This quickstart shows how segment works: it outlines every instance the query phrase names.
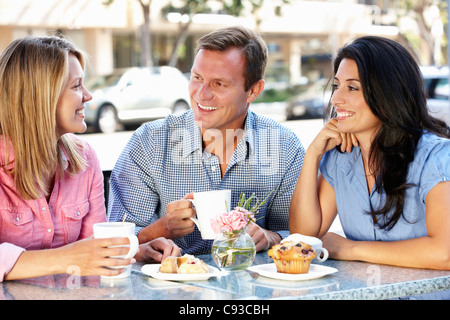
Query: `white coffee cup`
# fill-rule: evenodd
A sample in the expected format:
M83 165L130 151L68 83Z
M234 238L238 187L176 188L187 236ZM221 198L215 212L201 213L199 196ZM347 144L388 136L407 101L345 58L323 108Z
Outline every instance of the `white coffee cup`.
M225 213L230 210L231 196L231 190L213 190L215 191L197 192L194 193L194 200L189 199L193 204L196 210L197 214L197 218L190 218L197 226L201 233L202 239L213 239L216 237L216 233L213 230L210 221L213 218L218 214Z
M312 246L312 247L316 252L316 258L312 261L320 263L326 261L328 258L329 254L326 248L323 248L323 244L321 240L319 238L303 235L296 233L297 234L292 234L290 235L286 238L281 241L281 243L282 243L286 241L301 242L300 241L308 244Z
M117 258L126 259L133 258L137 252L139 248L139 242L135 234L135 224L128 222L106 222L94 224L93 228L94 234L94 238L98 239L103 238L122 237L126 237L130 240L130 245L123 245L123 247L130 247L128 254L120 256L113 256L110 258ZM126 266L110 267L108 268L123 268L124 270L122 273L116 276L101 276L110 279L124 278L129 276L131 273L131 265Z

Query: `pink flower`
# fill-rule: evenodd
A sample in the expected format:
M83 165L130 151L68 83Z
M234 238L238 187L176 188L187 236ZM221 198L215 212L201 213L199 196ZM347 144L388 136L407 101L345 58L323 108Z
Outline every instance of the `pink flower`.
M252 212L245 209L241 207L235 207L234 210L218 215L214 218L212 218L210 222L213 229L216 234L222 231L225 231L229 233L240 230L244 229L251 221L254 221L254 215Z

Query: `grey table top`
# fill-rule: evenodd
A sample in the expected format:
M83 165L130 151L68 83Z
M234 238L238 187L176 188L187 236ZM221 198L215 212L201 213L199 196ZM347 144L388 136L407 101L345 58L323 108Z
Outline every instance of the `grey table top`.
M248 270L236 272L221 272L207 280L175 281L158 280L141 272L143 264L139 263L134 264L131 276L123 280L106 280L97 276L56 275L17 281L4 281L0 287L0 299L16 299L20 300L33 299L59 299L72 300L89 299L164 300L234 300L238 299L255 300L278 299L285 300L312 299L316 300L353 299L362 300L387 299L450 290L450 271L442 271L423 269L406 268L357 262L328 260L320 265L336 268L338 272L312 280L290 281L273 279ZM265 251L257 254L253 266L273 263ZM197 256L211 266L215 266L209 254Z

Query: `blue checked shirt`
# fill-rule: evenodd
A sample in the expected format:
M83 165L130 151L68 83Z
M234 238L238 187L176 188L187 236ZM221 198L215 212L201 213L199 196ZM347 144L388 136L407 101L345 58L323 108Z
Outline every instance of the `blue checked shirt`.
M187 193L223 189L232 189L231 207L236 206L241 192L245 193L247 197L254 193L261 201L270 191L275 190L256 216L257 224L264 228L279 233L283 238L289 234L288 218L290 201L303 163L304 149L296 134L272 120L249 111L246 118L244 135L237 146L222 179L219 160L216 156L203 150L201 131L195 124L192 111L187 111L181 115L168 117L148 123L137 129L120 156L112 172L110 182L110 195L108 209L108 220L113 221L121 221L126 213L126 220L136 224L137 232L148 225L153 223L165 214L166 208L170 202L182 199ZM187 254L205 254L210 252L212 240L203 240L196 226L194 232L173 241Z

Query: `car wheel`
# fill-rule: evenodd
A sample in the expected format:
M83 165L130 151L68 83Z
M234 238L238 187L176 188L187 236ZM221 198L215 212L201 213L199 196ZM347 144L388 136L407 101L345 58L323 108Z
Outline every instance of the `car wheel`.
M118 126L118 122L116 110L115 110L114 106L108 104L101 107L98 113L97 122L97 130L103 133L111 133L116 131Z
M175 114L180 114L184 112L189 109L189 104L184 101L177 101L174 105L172 110L172 114L177 115Z

